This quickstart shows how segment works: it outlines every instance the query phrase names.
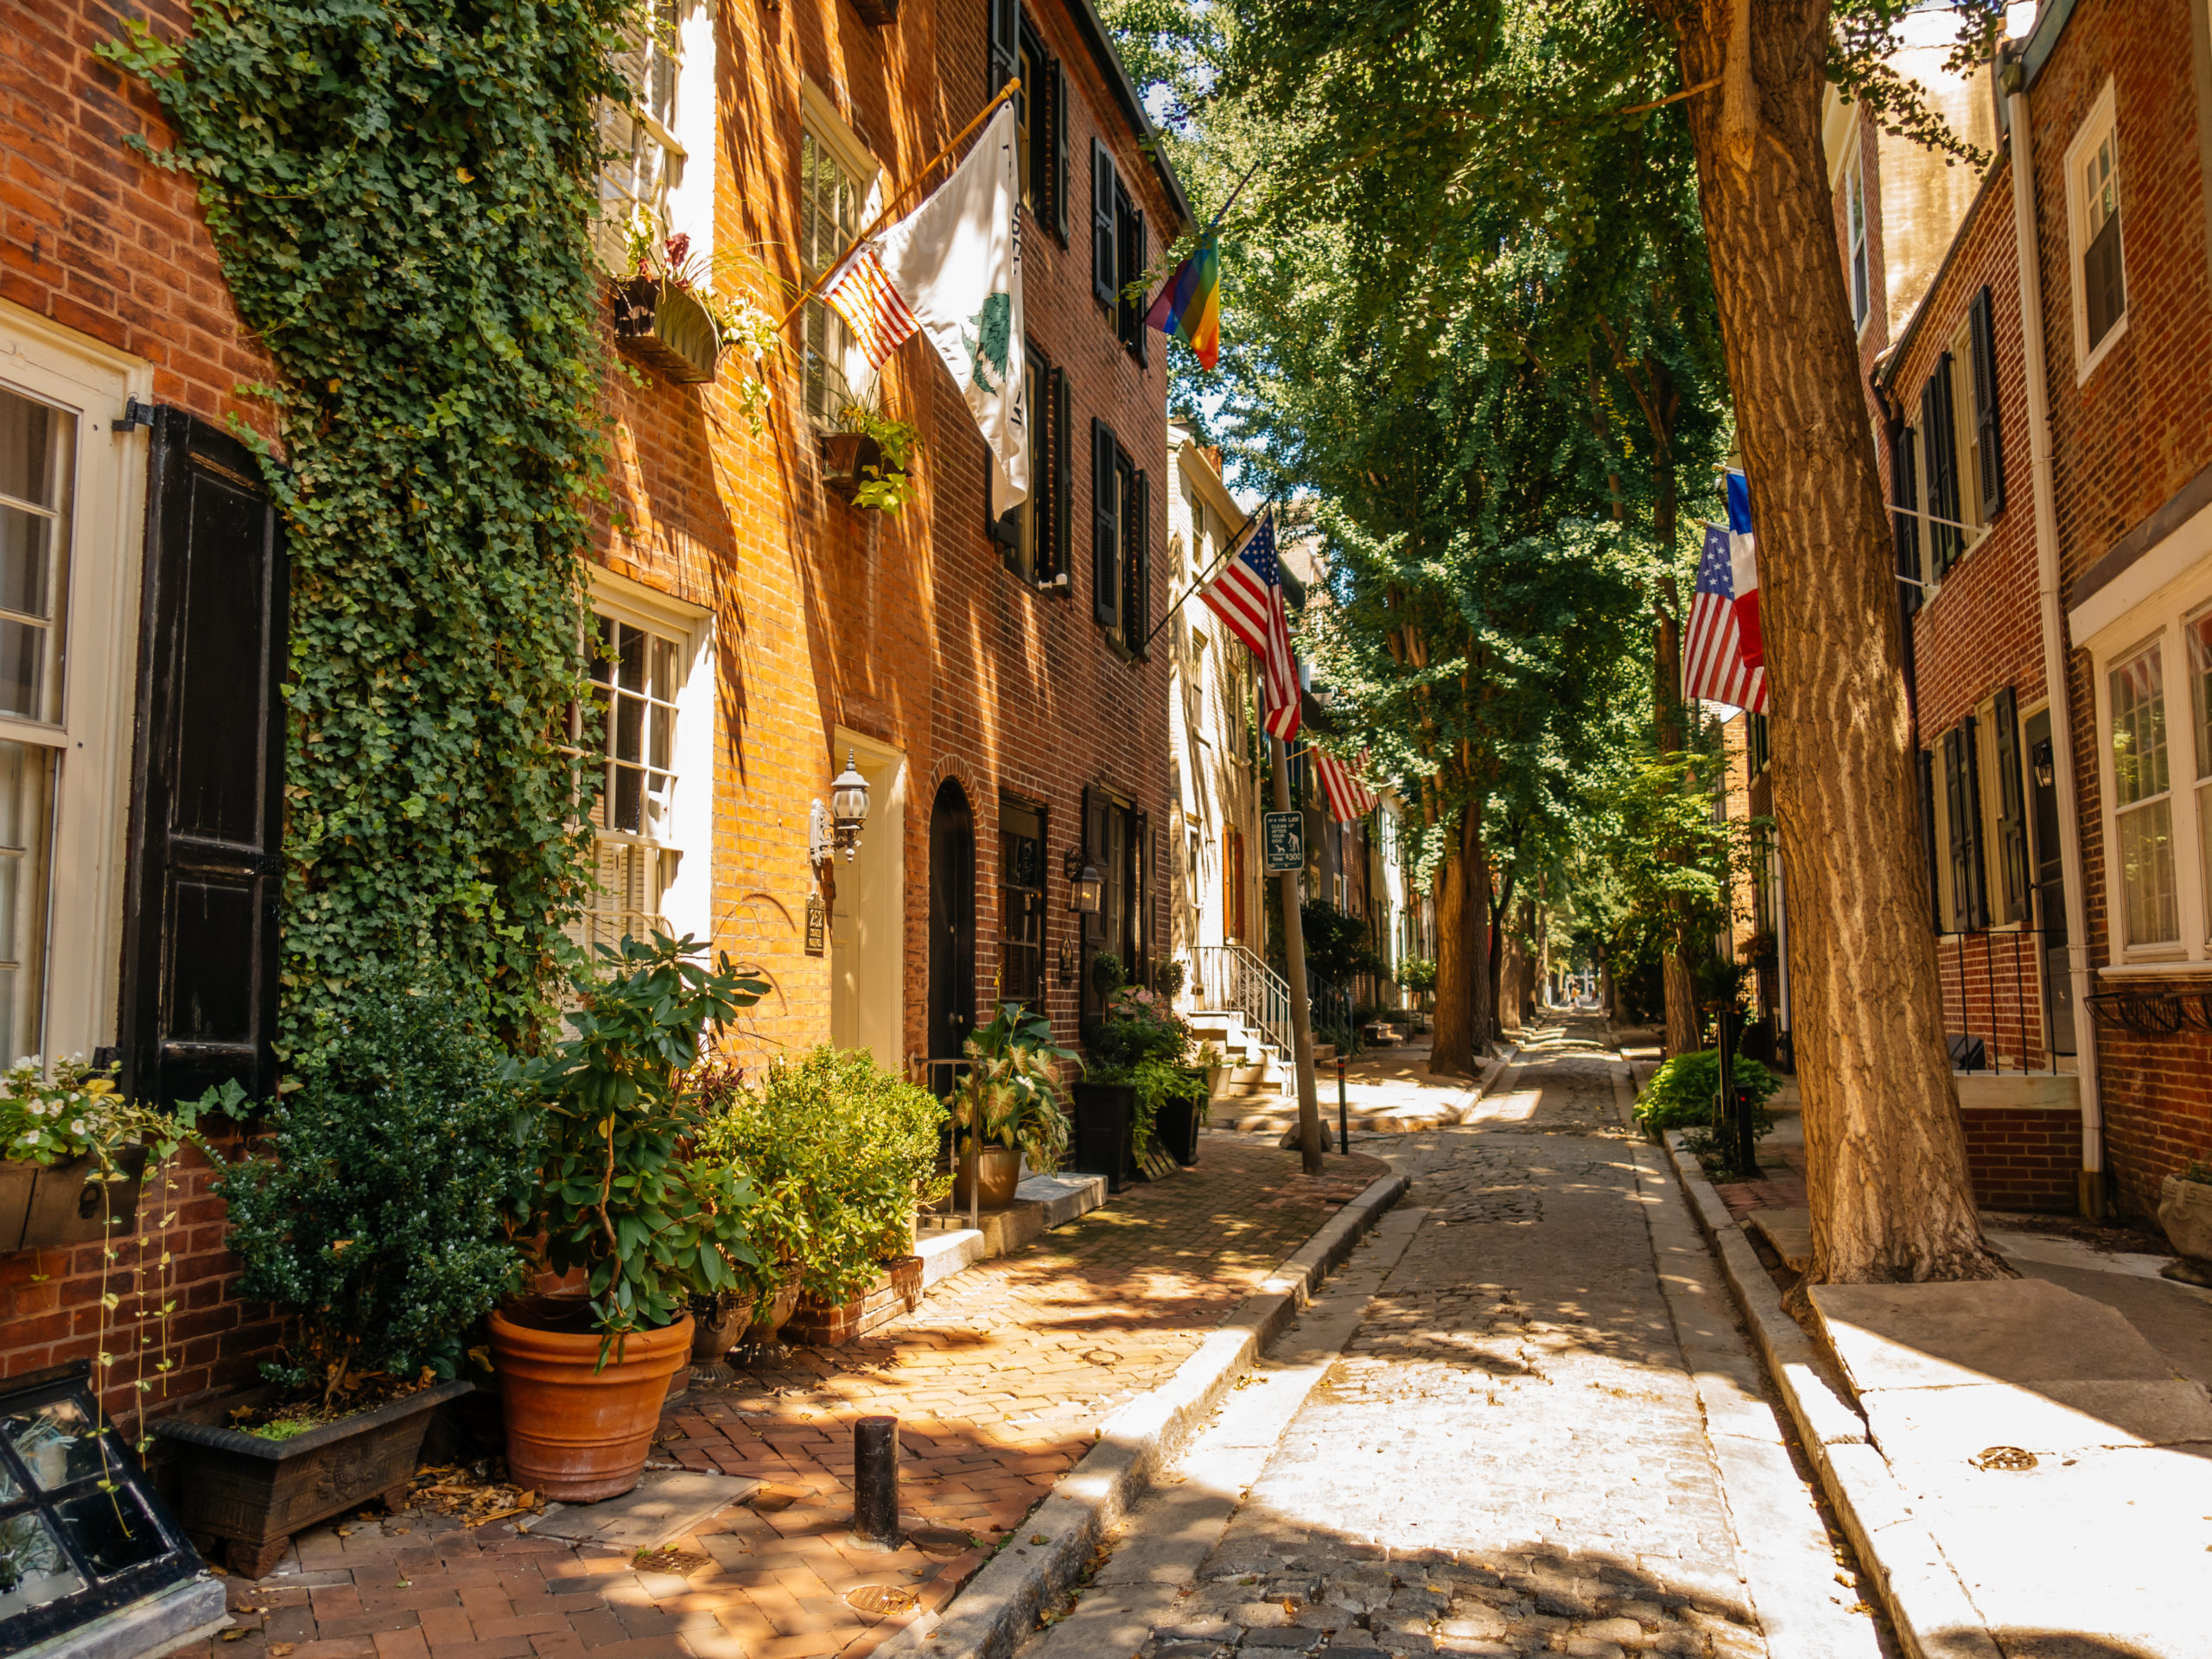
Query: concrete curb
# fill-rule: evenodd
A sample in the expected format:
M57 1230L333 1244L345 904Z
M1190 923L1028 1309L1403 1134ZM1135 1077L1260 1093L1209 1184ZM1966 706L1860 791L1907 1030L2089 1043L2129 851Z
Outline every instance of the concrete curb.
M1702 1230L1716 1248L1725 1277L1796 1427L1821 1484L1878 1592L1909 1659L2000 1659L2000 1650L1940 1548L1917 1517L1856 1408L1833 1385L1815 1342L1782 1306L1780 1294L1748 1241L1675 1130L1666 1140L1675 1168Z
M1167 1381L1123 1406L1100 1423L1097 1442L941 1613L922 1615L874 1649L874 1659L1003 1659L1033 1628L1041 1609L1079 1577L1100 1540L1146 1489L1154 1470L1174 1460L1234 1382L1310 1300L1314 1290L1409 1186L1408 1177L1381 1176L1334 1215L1209 1335Z

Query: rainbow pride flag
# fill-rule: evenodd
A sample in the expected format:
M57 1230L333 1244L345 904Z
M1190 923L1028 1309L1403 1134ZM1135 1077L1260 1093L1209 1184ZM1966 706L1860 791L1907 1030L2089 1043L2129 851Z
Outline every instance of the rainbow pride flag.
M1215 234L1211 229L1201 236L1197 248L1178 267L1151 305L1145 320L1147 326L1183 339L1208 372L1215 368L1217 358L1219 324L1219 259Z

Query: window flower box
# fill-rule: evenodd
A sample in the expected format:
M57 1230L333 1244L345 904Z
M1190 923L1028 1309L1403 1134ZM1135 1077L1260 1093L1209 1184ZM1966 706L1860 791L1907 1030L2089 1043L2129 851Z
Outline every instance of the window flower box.
M643 273L618 282L613 288L613 323L618 349L674 384L702 384L715 380L721 353L721 330L706 304L689 286Z
M843 501L852 503L860 486L884 467L882 448L875 438L863 432L835 432L821 435L823 486Z
M90 1154L49 1166L13 1161L0 1163L0 1254L79 1244L127 1236L134 1230L148 1149L142 1146L121 1148L114 1154L119 1177L103 1180L97 1159Z

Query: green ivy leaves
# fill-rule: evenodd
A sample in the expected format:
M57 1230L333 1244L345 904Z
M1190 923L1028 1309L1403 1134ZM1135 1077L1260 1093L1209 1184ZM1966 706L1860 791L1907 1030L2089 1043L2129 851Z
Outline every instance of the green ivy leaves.
M291 581L283 1040L292 1065L312 1065L329 1044L363 976L378 965L440 962L486 1025L514 1039L535 1031L565 944L559 931L588 887L588 833L572 830L589 787L565 748L567 707L581 695L582 558L603 452L601 341L588 246L600 100L624 96L608 66L621 0L200 0L191 36L167 45L134 22L101 54L148 82L175 131L156 162L193 175L239 315L278 372L275 385L254 389L273 414L273 436L256 440L289 532Z

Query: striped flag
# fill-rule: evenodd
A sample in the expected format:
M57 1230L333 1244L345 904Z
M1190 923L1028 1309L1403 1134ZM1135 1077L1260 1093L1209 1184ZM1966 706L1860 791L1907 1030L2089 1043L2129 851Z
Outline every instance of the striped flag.
M1769 712L1764 669L1746 660L1735 602L1732 536L1727 526L1708 524L1682 649L1682 695L1686 700L1703 698L1761 714Z
M1265 695L1264 730L1287 742L1297 734L1300 720L1300 686L1299 671L1287 626L1287 616L1271 518L1264 518L1238 553L1201 592L1202 599L1235 636L1262 659Z
M886 273L874 245L863 245L823 289L821 298L853 331L855 343L874 370L880 370L893 351L915 332L918 323Z
M1367 752L1363 750L1351 766L1317 747L1313 750L1316 767L1332 818L1342 823L1356 823L1378 804L1379 797L1363 787L1353 777L1353 768L1364 766Z

